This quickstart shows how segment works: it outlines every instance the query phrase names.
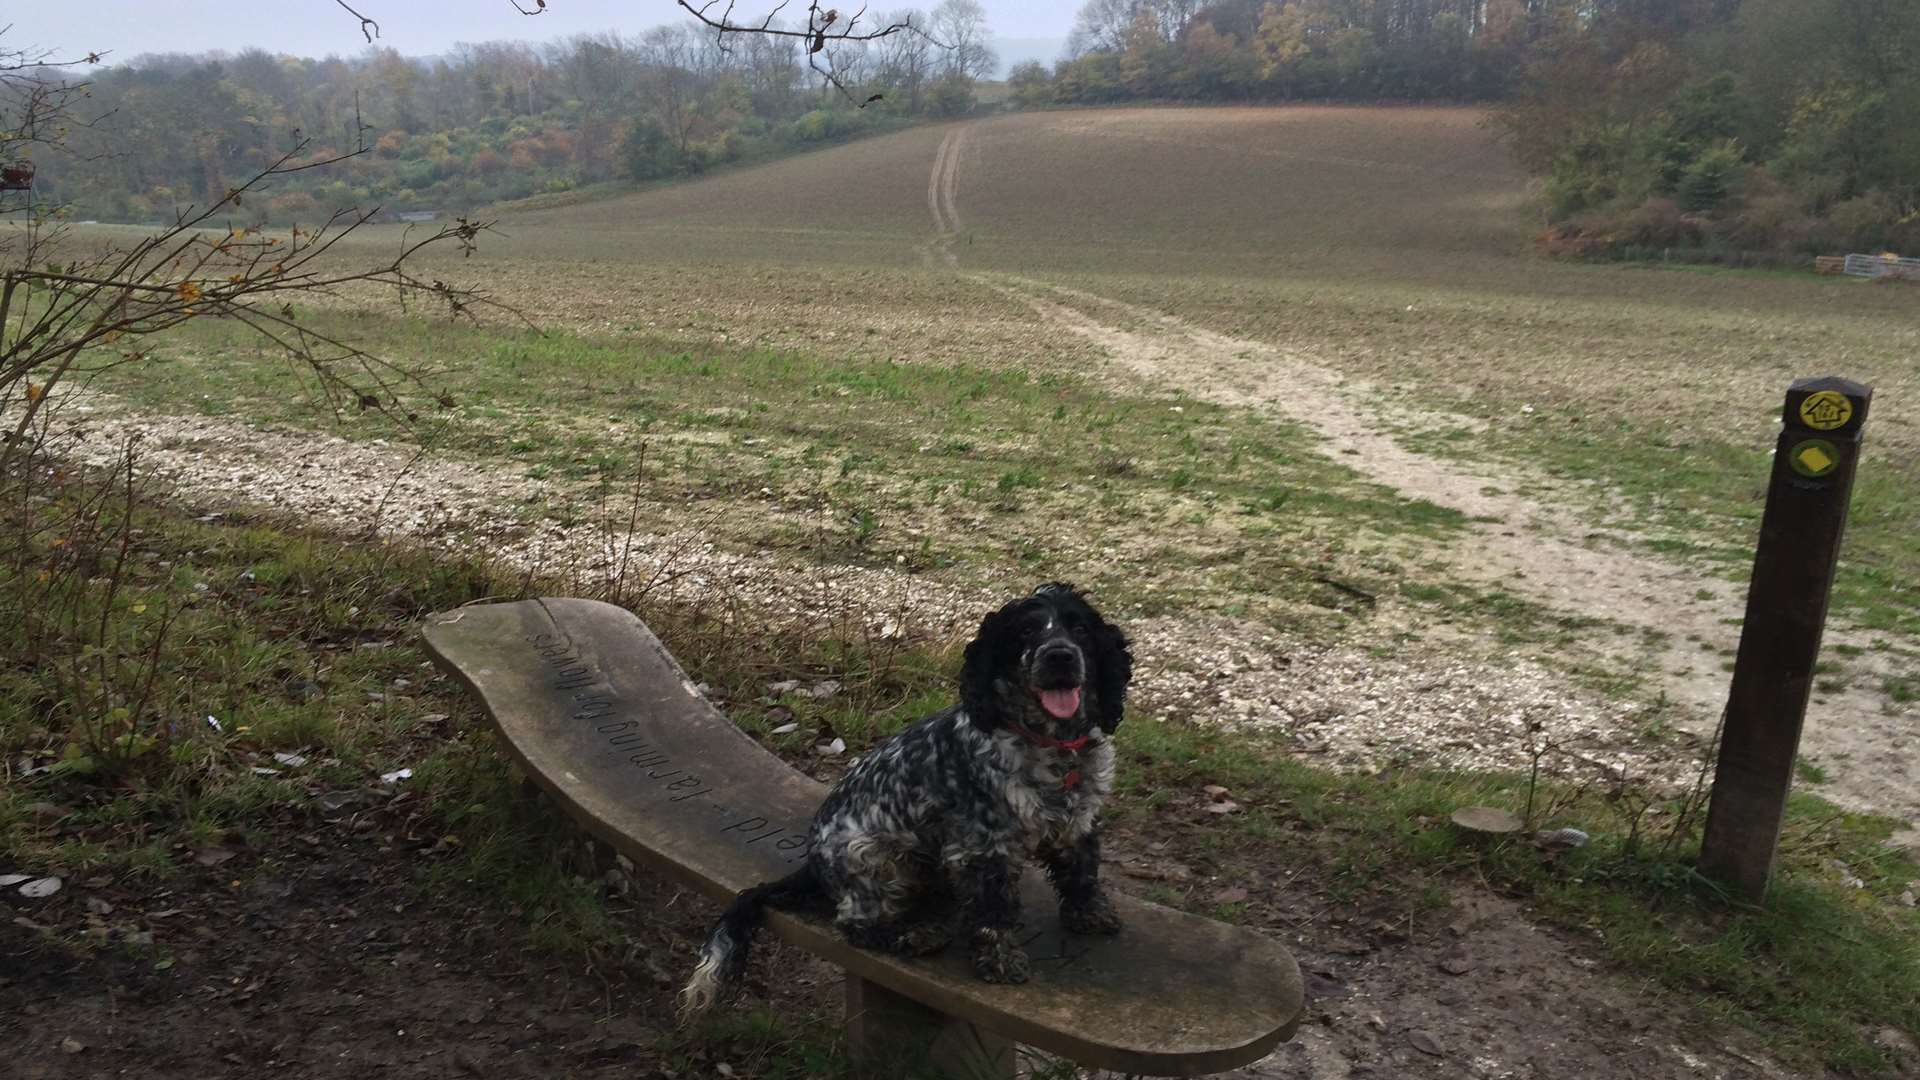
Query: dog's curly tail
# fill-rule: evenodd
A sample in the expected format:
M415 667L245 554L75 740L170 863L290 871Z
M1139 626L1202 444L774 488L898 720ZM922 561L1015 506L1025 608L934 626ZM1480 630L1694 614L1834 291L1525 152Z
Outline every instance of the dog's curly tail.
M735 988L747 965L753 935L762 920L765 907L788 911L813 907L826 896L816 865L810 858L803 867L787 877L748 888L732 901L714 927L701 950L699 963L680 993L680 1015L683 1022L705 1011Z

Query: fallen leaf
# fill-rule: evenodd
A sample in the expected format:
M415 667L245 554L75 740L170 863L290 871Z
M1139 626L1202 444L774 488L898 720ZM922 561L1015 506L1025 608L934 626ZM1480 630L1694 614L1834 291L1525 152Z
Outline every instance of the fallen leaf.
M1432 1035L1424 1031L1415 1030L1408 1033L1407 1040L1416 1050L1429 1055L1439 1057L1445 1056L1440 1044Z
M402 780L409 779L413 774L413 770L409 767L382 774L381 781L387 784L392 784Z
M1352 994L1352 990L1330 973L1308 971L1303 973L1303 980L1306 991L1316 1000L1334 1000L1347 997Z
M31 880L30 875L14 874L0 875L0 888L9 888Z
M846 746L844 739L837 737L830 742L820 744L815 747L817 753L823 756L837 756L845 752Z
M769 695L777 695L790 693L798 689L800 685L799 680L783 680L768 684L767 688Z
M60 1045L62 1051L67 1054L72 1055L80 1053L85 1049L85 1045L72 1037L69 1036L62 1039Z
M782 735L791 733L797 731L800 725L796 722L789 722L771 730L770 734L777 735Z
M827 680L814 685L808 693L815 699L825 699L838 694L842 688L842 684L834 680Z
M1237 886L1222 888L1213 895L1213 901L1222 904L1244 902L1250 897L1247 888Z
M1228 788L1216 785L1208 785L1203 787L1203 792L1213 801L1225 801L1230 793Z
M1207 812L1215 814L1227 814L1237 812L1240 808L1238 804L1228 800L1222 800L1210 804L1205 808Z
M233 850L221 848L206 848L196 853L195 862L203 866L211 867L218 866L233 858L237 853Z
M277 752L272 755L276 761L283 765L294 768L300 767L306 764L307 759L301 754Z
M252 766L251 771L257 775L270 776L279 775L280 770L269 767L261 766Z
M1584 831L1573 827L1541 832L1536 836L1537 841L1543 848L1554 851L1565 851L1583 847L1590 841L1590 835Z
M1178 863L1152 863L1140 862L1123 866L1123 872L1130 876L1146 880L1152 880L1176 882L1189 881L1194 875L1189 867Z
M85 907L89 913L99 915L110 915L115 907L109 902L99 897L88 897L85 902Z
M39 899L51 896L60 891L62 884L61 878L53 877L43 877L26 883L20 886L19 891L22 896L31 899Z
M1407 926L1397 921L1380 921L1374 925L1373 931L1391 940L1405 940L1408 936Z
M1484 834L1502 835L1518 832L1524 825L1519 817L1507 811L1486 807L1470 807L1455 811L1451 816L1452 823L1467 831Z

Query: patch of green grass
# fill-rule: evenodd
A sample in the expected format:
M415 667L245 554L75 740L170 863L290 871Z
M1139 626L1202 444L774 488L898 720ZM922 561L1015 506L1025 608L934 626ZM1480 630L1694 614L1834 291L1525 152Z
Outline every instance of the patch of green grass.
M1004 494L1009 494L1025 488L1039 488L1043 482L1039 472L1031 467L1022 466L1002 472L995 482L995 489Z
M514 462L511 474L550 484L521 514L569 525L591 518L596 506L640 492L648 520L663 529L690 525L739 550L800 549L818 560L984 569L1000 567L1011 549L1034 574L1074 577L1112 602L1145 601L1162 590L1139 572L1146 560L1070 546L1056 523L1072 519L1078 539L1143 532L1166 539L1154 566L1183 569L1182 603L1311 630L1313 607L1365 612L1320 579L1349 580L1368 593L1385 587L1367 556L1392 545L1452 538L1467 524L1457 512L1364 481L1349 466L1314 454L1298 427L1260 413L1112 388L1072 374L891 361L653 339L469 328L418 319L320 311L302 317L410 367L434 367L427 385L392 409L316 413L283 358L261 347L243 328L212 322L189 323L156 351L160 359L103 374L100 385L141 406L167 411L186 401L220 400L251 421L328 429L349 439L413 442L444 453ZM741 496L748 492L833 513L801 522ZM1270 556L1263 567L1242 571L1236 561L1251 541ZM1497 605L1461 613L1461 617L1500 619ZM984 530L975 519L982 505L1000 519ZM877 527L910 520L912 532Z
M1210 822L1221 879L1254 874L1272 860L1317 866L1332 900L1394 905L1432 900L1405 894L1440 881L1487 880L1504 891L1526 895L1540 912L1574 932L1598 931L1600 947L1620 965L1759 1033L1782 1058L1864 1075L1882 1074L1895 1063L1864 1037L1883 1024L1920 1031L1920 917L1896 900L1920 878L1920 868L1884 843L1898 823L1846 812L1804 793L1793 796L1781 844L1781 881L1763 909L1733 905L1691 869L1698 833L1690 828L1669 845L1666 832L1680 806L1670 801L1599 797L1552 785L1537 793L1538 827L1578 826L1595 837L1586 848L1549 857L1522 840L1486 847L1464 841L1446 822L1452 809L1487 804L1523 813L1527 805L1527 777L1404 769L1373 777L1345 776L1311 768L1289 757L1279 740L1136 719L1121 728L1119 823L1141 828L1161 811L1138 804L1143 792L1196 792L1206 783L1227 787L1243 811ZM1865 884L1850 888L1830 866L1836 861ZM1194 899L1172 892L1180 906L1209 905L1205 891Z
M593 946L617 941L621 935L606 910L598 869L590 865L582 832L549 800L532 796L487 731L470 733L432 755L415 768L414 783L436 809L436 817L460 845L457 858L423 861L418 884L432 894L472 893L524 911L529 927L529 943L537 948L566 953L582 953Z
M1612 423L1499 425L1475 440L1448 438L1446 432L1417 434L1414 442L1424 450L1466 458L1494 455L1561 477L1589 482L1610 495L1600 511L1630 527L1652 528L1668 534L1646 541L1646 550L1703 564L1732 579L1744 580L1749 568L1771 465L1767 453L1699 433L1682 437L1664 428L1621 417ZM1843 553L1832 593L1832 608L1863 627L1920 636L1920 476L1907 461L1879 458L1863 462L1853 490ZM1713 599L1712 590L1701 589L1697 599Z
M1309 867L1311 886L1331 902L1416 910L1438 904L1444 890L1494 885L1573 931L1600 930L1598 947L1626 969L1759 1031L1784 1058L1867 1074L1890 1065L1860 1034L1881 1023L1920 1029L1920 919L1894 902L1920 871L1884 843L1894 824L1844 812L1804 794L1794 796L1782 841L1782 888L1764 910L1734 907L1691 872L1692 830L1665 839L1679 805L1630 791L1617 797L1547 785L1535 794L1536 826L1576 825L1595 836L1587 847L1551 858L1525 843L1466 844L1446 821L1463 804L1527 810L1526 777L1399 768L1371 777L1341 774L1304 765L1278 736L1203 728L1135 715L1123 727L1114 827L1166 840L1228 880L1272 880L1271 866ZM566 816L527 795L481 725L466 725L451 739L411 722L434 707L472 717L472 704L412 685L424 663L410 632L420 614L514 589L480 567L252 523L195 522L158 509L142 517L142 574L154 591L200 584L205 626L223 635L164 656L168 678L190 687L190 715L227 714L236 722L217 737L196 735L189 770L136 762L132 787L74 775L44 777L0 791L0 844L12 865L77 869L114 865L165 876L176 842L197 846L236 831L261 830L308 798L304 785L252 770L290 732L321 731L347 785L381 768L410 762L426 819L453 841L454 853L422 862L420 887L438 894L459 888L522 912L533 947L587 951L619 934ZM813 632L742 633L707 612L657 606L644 614L692 673L735 707L740 725L807 768L822 767L814 743L839 736L851 755L951 699L955 652ZM14 666L0 688L0 752L46 756L59 744L32 674ZM305 707L291 698L270 718L262 701L304 679L316 680L331 701L332 725L308 730ZM1264 918L1258 904L1214 901L1212 892L1161 886L1158 898L1244 922ZM82 829L57 836L31 825L27 804L44 799L72 807ZM768 698L772 682L839 683L839 692ZM1238 814L1201 814L1206 784L1229 788ZM1838 881L1837 861L1861 886Z

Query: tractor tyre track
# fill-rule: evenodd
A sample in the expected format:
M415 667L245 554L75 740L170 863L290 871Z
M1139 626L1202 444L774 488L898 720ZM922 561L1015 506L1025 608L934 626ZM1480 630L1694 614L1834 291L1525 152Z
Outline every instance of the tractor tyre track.
M929 268L941 267L953 269L958 267L958 257L954 249L960 224L957 202L957 180L960 158L971 125L962 124L950 129L938 147L928 181L927 192L927 205L933 221L934 236L919 248L923 265Z

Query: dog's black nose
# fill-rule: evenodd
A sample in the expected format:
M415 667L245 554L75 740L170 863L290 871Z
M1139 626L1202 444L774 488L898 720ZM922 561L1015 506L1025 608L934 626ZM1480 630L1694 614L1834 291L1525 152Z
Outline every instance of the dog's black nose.
M1078 651L1068 644L1045 646L1037 656L1039 667L1044 670L1077 674L1080 657Z

